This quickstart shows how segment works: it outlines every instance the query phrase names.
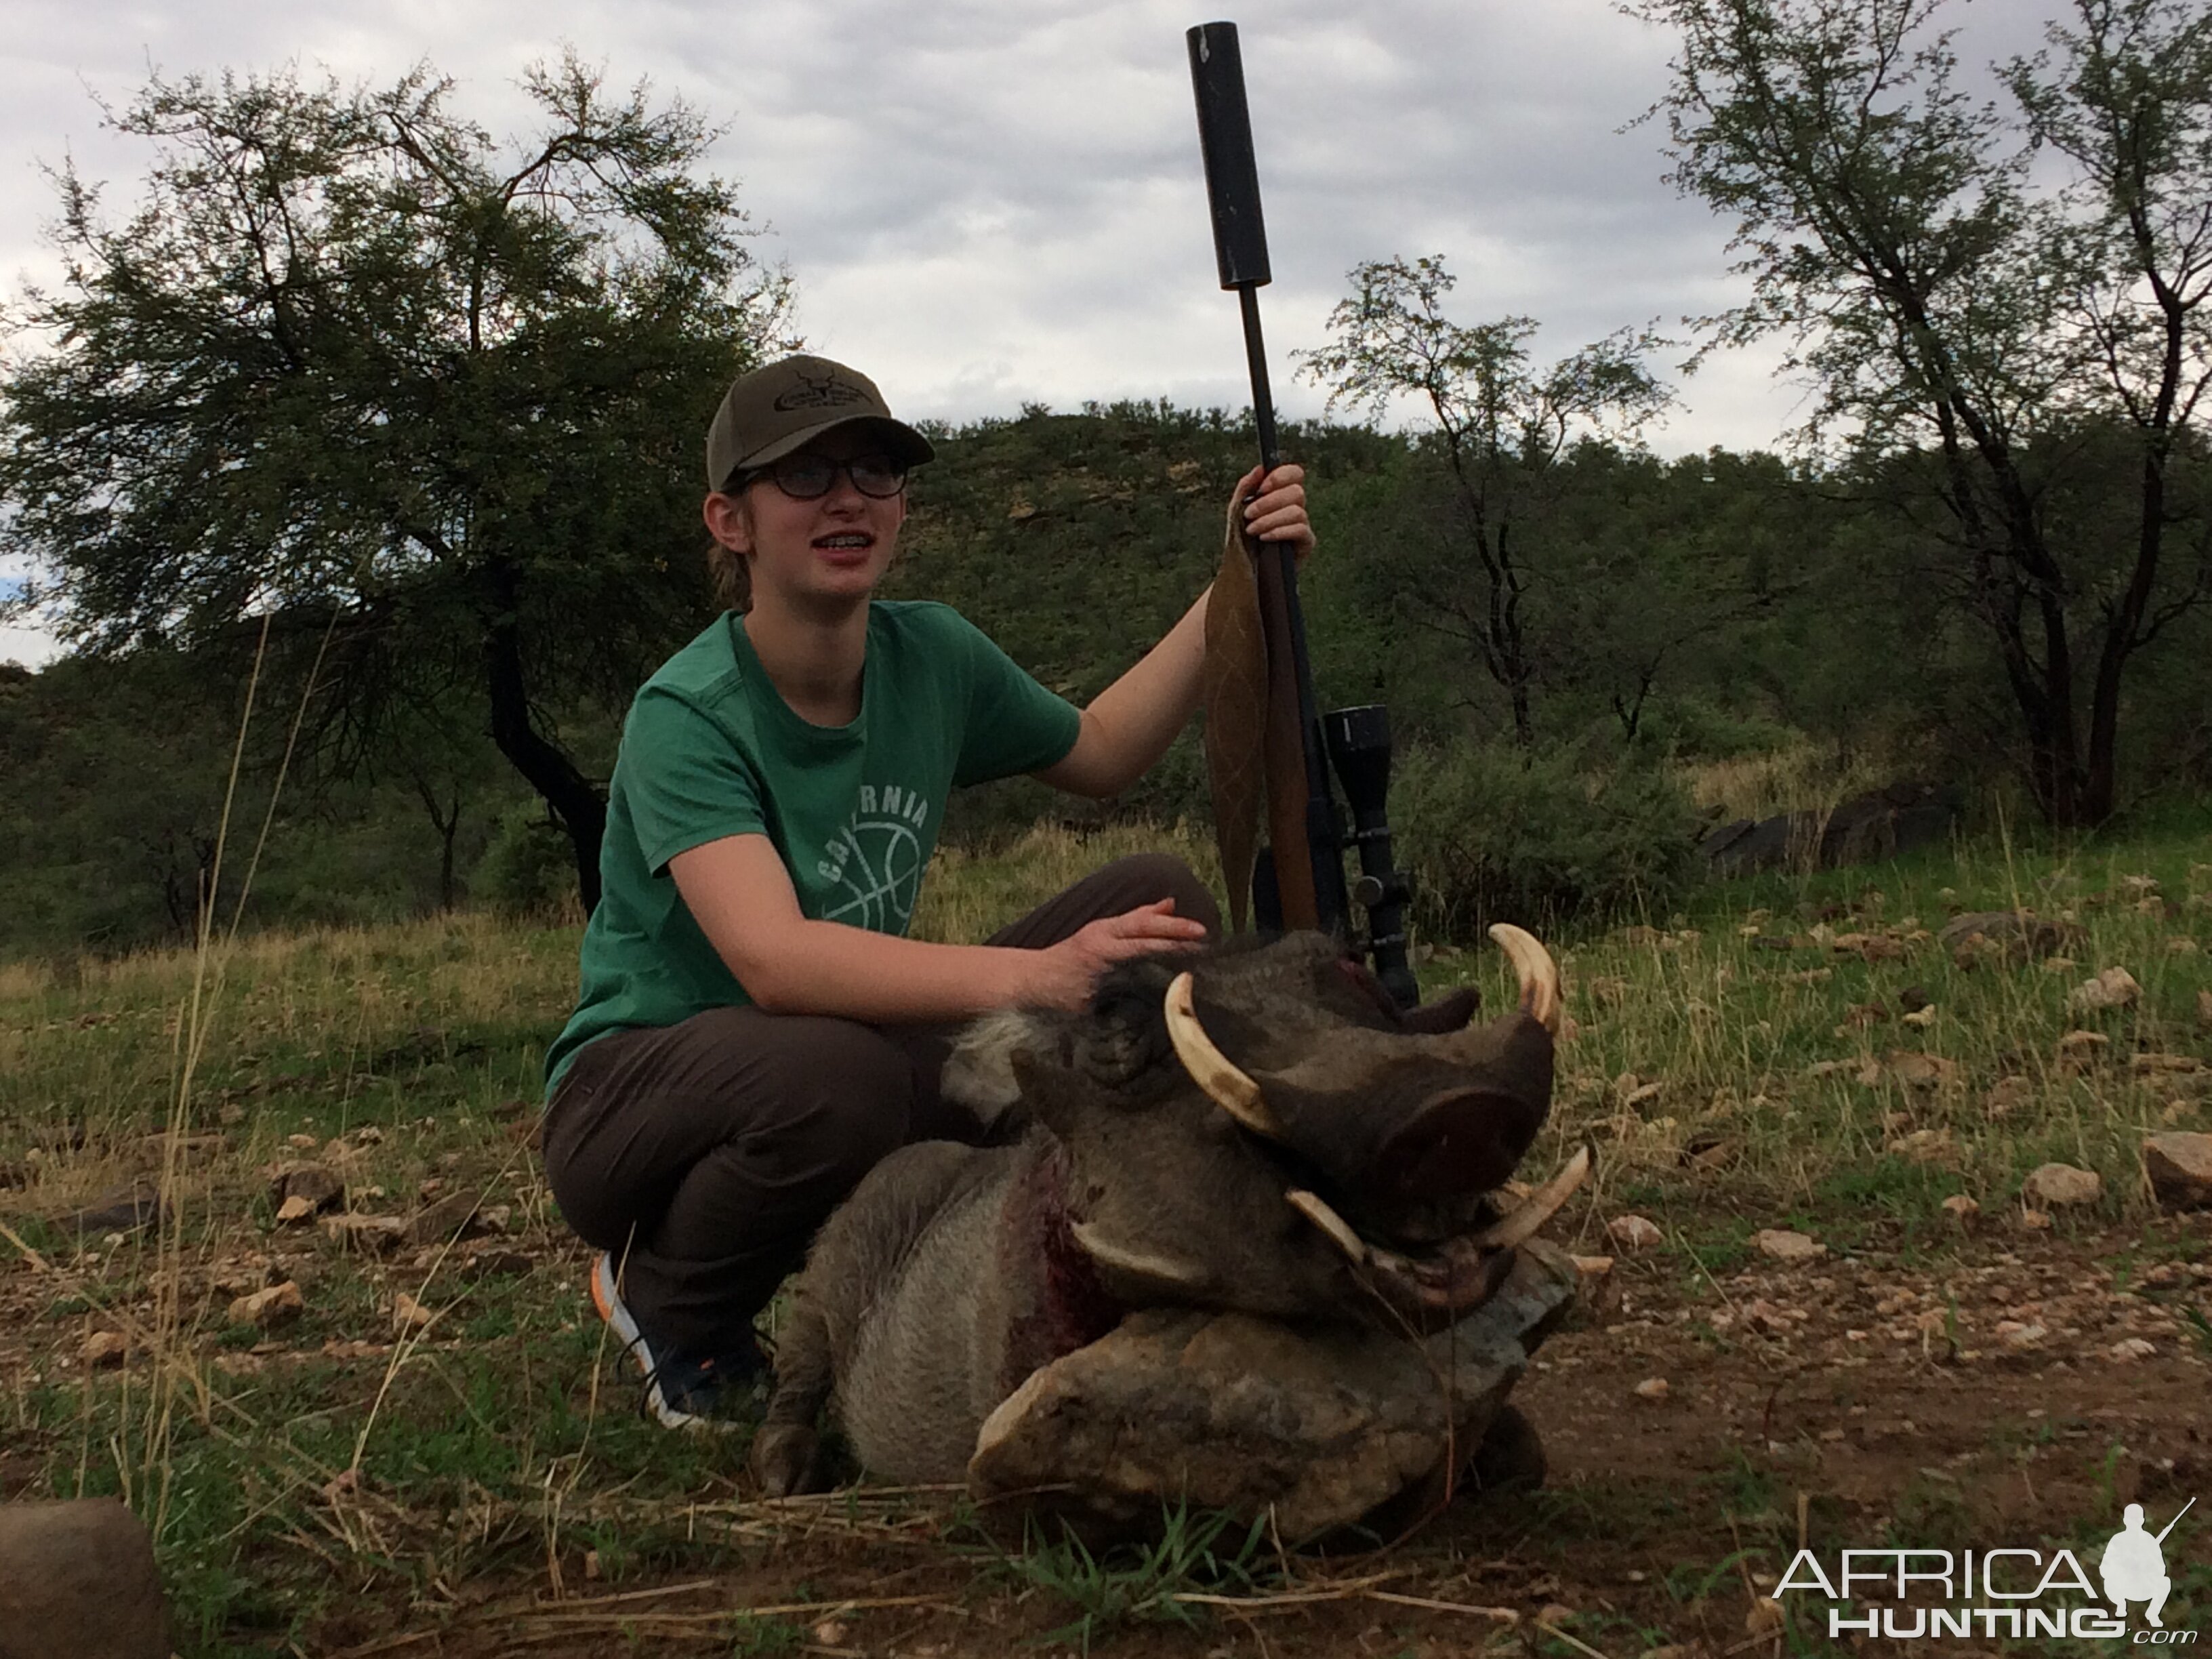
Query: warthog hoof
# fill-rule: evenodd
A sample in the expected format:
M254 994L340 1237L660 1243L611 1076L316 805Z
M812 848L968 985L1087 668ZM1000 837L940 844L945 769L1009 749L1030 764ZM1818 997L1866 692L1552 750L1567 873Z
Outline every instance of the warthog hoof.
M1486 1428L1481 1442L1469 1464L1468 1472L1475 1486L1485 1492L1511 1489L1531 1491L1542 1487L1547 1476L1547 1462L1540 1436L1526 1414L1509 1402L1501 1407Z
M778 1498L823 1489L827 1483L820 1477L818 1435L812 1427L801 1425L765 1423L755 1436L750 1458L751 1470L768 1496Z

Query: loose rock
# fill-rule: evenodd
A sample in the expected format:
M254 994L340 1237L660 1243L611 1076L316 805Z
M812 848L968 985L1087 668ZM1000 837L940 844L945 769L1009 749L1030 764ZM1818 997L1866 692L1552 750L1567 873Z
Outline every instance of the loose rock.
M395 1331L403 1335L427 1329L440 1317L437 1312L427 1307L412 1296L404 1291L396 1294L393 1300L392 1318Z
M228 1311L232 1322L272 1329L295 1321L304 1312L304 1298L297 1281L287 1280L280 1284L233 1300Z
M1932 1091L1956 1082L1960 1070L1957 1062L1915 1050L1890 1050L1884 1063L1890 1074L1911 1088Z
M2048 1209L2077 1206L2094 1203L2102 1196L2102 1179L2098 1173L2057 1163L2050 1163L2038 1167L2023 1182L2022 1196L2030 1201Z
M1826 1254L1826 1247L1802 1233L1790 1230L1769 1229L1754 1233L1751 1241L1754 1248L1768 1258L1788 1263L1798 1263L1815 1259Z
M1633 1252L1656 1247L1663 1242L1664 1231L1648 1218L1633 1212L1615 1217L1607 1224L1608 1237L1623 1249Z
M1954 918L1942 929L1938 938L1942 947L1966 962L1983 955L1993 956L2015 965L2059 952L2087 939L2081 929L2072 924L2039 918L2026 910L1972 913Z
M149 1181L142 1180L101 1194L82 1209L52 1218L57 1229L82 1237L119 1232L128 1234L158 1225L165 1213L156 1185Z
M2067 1033L2058 1040L2057 1051L2062 1061L2071 1061L2078 1065L2109 1046L2110 1038L2103 1033L2076 1029Z
M142 1522L118 1501L101 1499L0 1504L0 1651L12 1655L98 1656L98 1659L167 1659L171 1651L163 1595L149 1535Z
M1665 1400L1670 1393L1670 1385L1666 1378L1655 1376L1640 1382L1632 1389L1636 1396L1648 1401L1658 1401Z
M1952 1195L1942 1201L1942 1208L1961 1222L1966 1222L1979 1214L1981 1206L1971 1195L1961 1194Z
M1886 1151L1917 1163L1940 1165L1956 1165L1963 1157L1962 1150L1954 1139L1948 1127L1925 1127L1913 1130L1887 1143Z
M325 1239L343 1248L374 1254L386 1253L397 1246L406 1231L406 1223L398 1218L349 1212L321 1218L318 1226Z
M317 1208L313 1200L304 1195L293 1195L284 1199L278 1206L275 1218L279 1224L289 1225L301 1224L313 1218Z
M2170 1210L2212 1206L2212 1134L2173 1130L2149 1136L2142 1142L2142 1155L2145 1170L2158 1200Z
M2202 1063L2192 1056L2158 1052L2136 1053L2130 1060L2130 1070L2140 1075L2192 1075L2203 1070Z
M102 1328L93 1332L84 1339L78 1350L79 1361L89 1369L101 1369L119 1366L126 1357L129 1345L126 1338L120 1333Z
M2014 1075L2000 1079L1990 1090L1984 1098L1984 1111L1990 1119L2002 1119L2033 1099L2035 1091L2034 1080L2024 1075Z
M459 1191L425 1207L405 1225L404 1242L418 1245L443 1243L458 1237L473 1237L484 1231L479 1218L474 1194Z
M2131 1005L2142 996L2142 987L2125 969L2115 966L2104 969L2097 976L2079 985L2069 997L2069 1006L2077 1011L2099 1011Z
M304 1200L307 1208L301 1213L311 1215L341 1205L345 1194L345 1182L325 1164L315 1163L293 1163L275 1167L270 1172L270 1201L280 1210L292 1200Z

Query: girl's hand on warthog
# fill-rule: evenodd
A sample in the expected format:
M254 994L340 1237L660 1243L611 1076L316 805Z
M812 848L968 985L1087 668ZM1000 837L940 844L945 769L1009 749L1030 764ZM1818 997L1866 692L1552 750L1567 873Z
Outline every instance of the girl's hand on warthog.
M1115 963L1135 956L1201 945L1207 936L1204 923L1174 914L1175 902L1170 896L1115 916L1093 921L1066 939L1036 953L1039 964L1026 1000L1040 1006L1079 1008L1088 1001L1100 973Z

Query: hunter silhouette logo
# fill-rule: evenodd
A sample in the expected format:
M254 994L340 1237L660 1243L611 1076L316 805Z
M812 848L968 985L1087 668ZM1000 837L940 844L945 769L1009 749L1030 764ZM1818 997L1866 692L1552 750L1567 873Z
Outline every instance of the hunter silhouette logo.
M866 392L832 373L817 376L800 371L800 384L781 393L772 405L778 412L840 407L868 401Z
M2100 1559L2100 1571L2106 1599L2112 1602L2119 1619L2126 1619L2130 1601L2148 1601L2143 1617L2152 1628L2163 1628L2161 1613L2172 1585L2163 1559L2162 1545L2166 1535L2195 1501L2193 1496L2155 1537L2144 1531L2144 1508L2139 1504L2128 1504L2124 1512L2124 1528L2109 1540Z

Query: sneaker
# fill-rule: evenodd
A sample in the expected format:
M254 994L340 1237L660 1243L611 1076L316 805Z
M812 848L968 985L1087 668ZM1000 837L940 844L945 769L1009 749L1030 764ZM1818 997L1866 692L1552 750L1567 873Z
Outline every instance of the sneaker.
M591 1296L599 1315L640 1367L645 1381L641 1411L665 1427L686 1429L728 1428L732 1413L764 1401L771 1376L770 1362L753 1333L746 1330L742 1345L718 1354L690 1355L647 1338L618 1294L616 1267L610 1253L602 1253L594 1261L590 1280Z

